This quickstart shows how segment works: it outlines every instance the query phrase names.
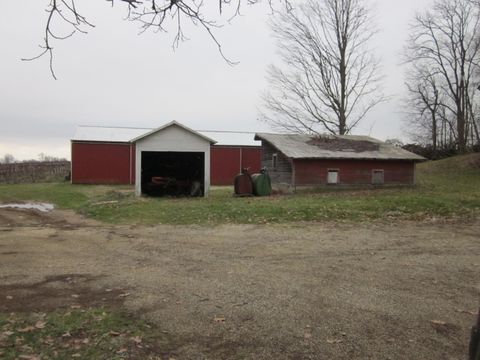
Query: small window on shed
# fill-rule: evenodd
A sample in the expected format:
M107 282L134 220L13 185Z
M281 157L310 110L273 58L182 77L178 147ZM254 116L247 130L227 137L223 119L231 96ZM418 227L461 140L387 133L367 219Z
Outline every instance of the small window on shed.
M372 184L377 185L384 184L384 170L382 169L377 169L372 171Z
M277 153L274 153L272 156L272 168L275 172L277 169Z
M339 181L339 171L337 170L328 170L327 181L328 184L337 184Z

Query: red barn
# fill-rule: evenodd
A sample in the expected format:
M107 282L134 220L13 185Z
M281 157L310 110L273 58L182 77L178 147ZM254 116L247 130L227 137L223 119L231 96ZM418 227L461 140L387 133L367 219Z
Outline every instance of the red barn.
M71 141L71 150L72 164L71 175L72 183L77 184L135 184L136 174L136 146L133 140L154 130L147 128L88 126L78 126L75 136ZM210 148L210 185L232 185L234 177L245 167L250 168L250 172L259 172L261 165L261 151L260 142L254 140L254 134L245 132L219 131L197 131L197 133L216 141ZM175 152L174 145L170 151Z
M267 167L273 185L285 186L291 189L301 186L329 186L382 185L415 185L415 163L426 159L400 148L366 136L355 136L351 135L335 136L331 135L315 136L299 134L277 134L257 133L254 139L262 142L262 167Z

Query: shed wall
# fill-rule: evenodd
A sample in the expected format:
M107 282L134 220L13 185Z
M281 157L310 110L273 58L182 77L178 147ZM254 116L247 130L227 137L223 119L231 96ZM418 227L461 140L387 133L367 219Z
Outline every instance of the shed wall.
M72 142L72 183L77 184L134 184L135 160L135 146L127 143L92 143Z
M329 169L335 169L339 171L339 184L357 185L368 184L372 184L372 170L384 170L384 183L392 185L409 185L414 184L415 172L415 163L412 161L387 161L365 160L333 160L311 159L294 159L295 169L295 186L301 186L322 185L327 183L327 174Z
M262 141L262 167L266 167L271 178L273 184L292 184L292 174L293 176L292 164L289 158L265 141ZM273 155L277 153L277 165L275 170L273 167Z

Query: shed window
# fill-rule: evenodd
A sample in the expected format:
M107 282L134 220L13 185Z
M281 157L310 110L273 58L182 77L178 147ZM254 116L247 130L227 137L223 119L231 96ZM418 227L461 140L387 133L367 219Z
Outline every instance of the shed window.
M275 172L277 169L277 153L274 153L272 156L272 168Z
M384 184L384 170L382 169L377 169L372 171L372 184L376 185L383 184Z
M337 170L328 170L327 181L328 184L337 184L339 181L339 171Z

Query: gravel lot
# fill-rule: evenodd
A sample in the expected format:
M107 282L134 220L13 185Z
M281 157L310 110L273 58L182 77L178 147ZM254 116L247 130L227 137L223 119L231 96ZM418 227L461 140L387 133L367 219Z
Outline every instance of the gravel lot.
M197 359L465 359L470 329L480 302L480 220L467 223L433 220L427 223L405 222L355 224L351 223L305 223L285 225L225 225L211 228L194 226L116 227L92 222L72 213L56 210L47 214L34 211L0 209L0 312L23 311L45 311L61 306L69 306L73 301L124 307L128 311L155 323L166 334L160 345L160 358Z

